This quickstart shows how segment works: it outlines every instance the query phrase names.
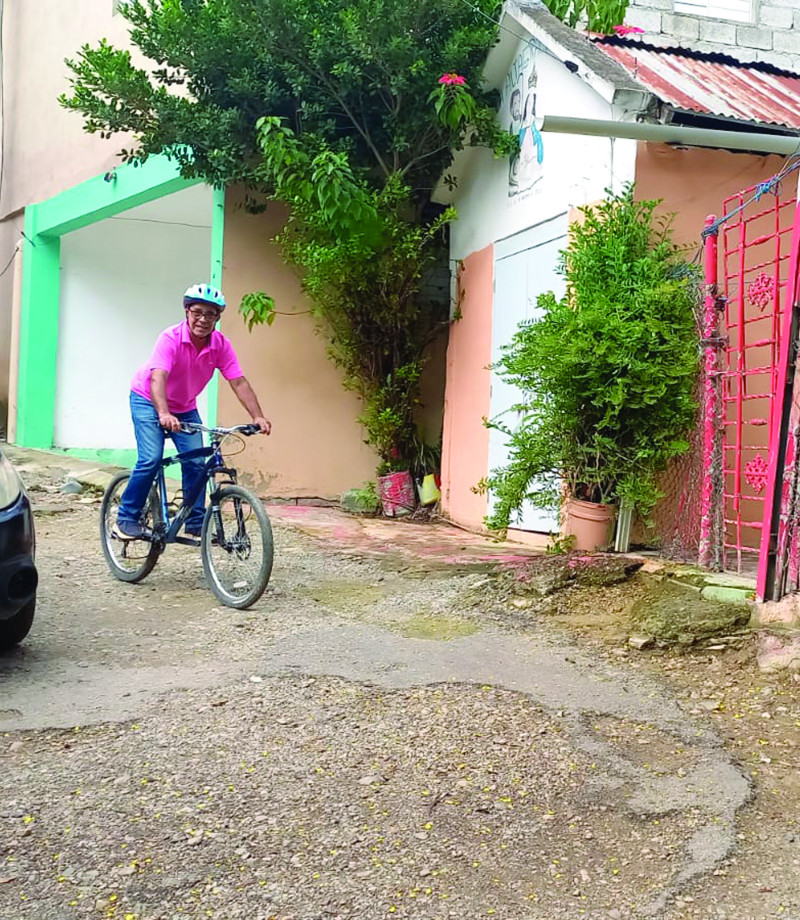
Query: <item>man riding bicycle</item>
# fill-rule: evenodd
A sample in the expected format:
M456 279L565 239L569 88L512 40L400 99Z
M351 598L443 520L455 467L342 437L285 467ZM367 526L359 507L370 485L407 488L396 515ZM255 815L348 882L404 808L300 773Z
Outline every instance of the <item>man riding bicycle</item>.
M171 436L179 453L202 448L201 432L189 433L181 430L184 423L202 424L195 401L211 378L215 370L219 370L262 433L270 434L271 424L264 416L255 392L243 374L231 342L214 327L227 306L222 292L208 284L193 284L184 294L185 321L164 330L157 339L150 359L137 370L131 383L130 404L138 454L137 461L120 503L115 530L117 538L132 540L146 535L141 516L163 455L165 437ZM200 458L182 462L182 486L184 495L189 495L203 472L203 462ZM200 535L205 510L205 493L201 491L184 527L185 534L195 537Z

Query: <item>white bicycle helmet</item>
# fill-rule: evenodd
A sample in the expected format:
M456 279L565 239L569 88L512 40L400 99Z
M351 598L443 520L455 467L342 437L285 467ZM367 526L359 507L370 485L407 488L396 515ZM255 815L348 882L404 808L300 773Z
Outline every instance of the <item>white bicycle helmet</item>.
M206 303L217 307L221 312L225 310L226 306L226 302L224 296L221 291L206 283L197 283L190 286L186 291L183 300L184 309L195 303Z

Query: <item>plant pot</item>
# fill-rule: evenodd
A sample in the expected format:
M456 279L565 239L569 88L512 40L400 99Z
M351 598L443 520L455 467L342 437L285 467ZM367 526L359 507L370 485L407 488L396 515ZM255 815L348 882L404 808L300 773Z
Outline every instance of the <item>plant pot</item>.
M405 515L414 510L416 503L413 479L408 471L392 473L378 478L378 490L384 516L393 517Z
M424 506L435 504L441 497L440 491L436 482L436 478L434 474L428 474L423 477L422 481L417 484L417 488L420 504Z
M567 498L562 506L563 534L575 536L574 549L586 551L594 551L607 548L612 538L612 527L615 516L615 506L589 502L573 498Z

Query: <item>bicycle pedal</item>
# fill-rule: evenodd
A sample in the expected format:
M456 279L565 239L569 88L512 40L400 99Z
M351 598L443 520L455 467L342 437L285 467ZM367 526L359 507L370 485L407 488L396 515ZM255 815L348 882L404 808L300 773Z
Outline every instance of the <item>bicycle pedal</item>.
M202 541L198 538L193 538L184 536L174 537L174 542L185 545L196 547L200 547Z

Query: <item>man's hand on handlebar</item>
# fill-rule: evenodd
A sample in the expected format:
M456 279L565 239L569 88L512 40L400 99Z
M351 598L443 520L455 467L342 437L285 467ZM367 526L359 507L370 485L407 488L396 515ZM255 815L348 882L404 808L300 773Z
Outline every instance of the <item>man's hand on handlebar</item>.
M256 418L251 424L234 426L230 428L208 428L200 424L189 422L182 422L174 416L166 414L159 416L159 422L167 432L178 431L190 434L198 432L204 432L221 437L233 434L238 434L248 436L264 433L269 434L271 430L271 423L262 417ZM176 428L170 428L170 419L178 424Z
M158 420L162 428L170 432L177 432L181 430L182 424L177 417L168 413L163 414L159 414Z

